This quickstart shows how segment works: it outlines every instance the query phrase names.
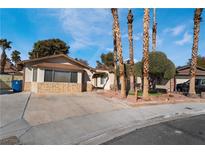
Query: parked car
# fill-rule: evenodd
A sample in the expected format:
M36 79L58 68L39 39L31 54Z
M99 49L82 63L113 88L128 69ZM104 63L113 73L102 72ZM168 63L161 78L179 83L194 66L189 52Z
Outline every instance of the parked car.
M195 89L197 94L201 94L201 92L205 92L205 79L196 79L195 85ZM176 88L178 92L181 92L188 93L189 89L190 80L187 81L183 83L177 84Z

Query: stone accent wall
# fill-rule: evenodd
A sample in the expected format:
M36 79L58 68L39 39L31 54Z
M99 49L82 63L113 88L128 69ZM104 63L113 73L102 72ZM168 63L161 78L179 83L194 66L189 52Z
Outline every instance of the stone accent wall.
M89 92L93 90L93 85L91 83L87 83L87 87L86 91Z
M49 82L44 82L42 83L38 83L37 88L37 92L40 93L60 93L71 94L75 93L80 92L82 91L82 87L81 84L75 83L65 83Z
M31 82L24 82L24 89L23 87L24 91L31 91Z

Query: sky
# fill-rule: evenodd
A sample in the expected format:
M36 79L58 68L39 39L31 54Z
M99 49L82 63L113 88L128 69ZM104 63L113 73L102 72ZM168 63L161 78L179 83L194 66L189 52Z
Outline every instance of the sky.
M97 60L100 60L100 56L102 53L106 53L113 50L112 25L113 18L110 9L0 9L0 37L12 41L12 49L6 52L9 57L13 50L17 50L21 52L22 60L28 59L28 52L32 50L34 43L39 40L54 38L58 38L66 42L70 47L70 51L69 55L73 58L79 58L87 60L90 66L95 67ZM182 66L186 64L189 58L191 58L191 52L193 40L193 23L194 9L178 9L157 9L157 51L162 51L174 62L176 66ZM143 32L143 9L132 8L134 17L133 30L134 60L139 62L142 58ZM123 55L124 60L129 59L129 50L127 17L128 9L119 9L119 18L122 41ZM199 54L205 57L205 12L203 10L201 26L199 46ZM152 14L153 10L150 8L150 52L152 47L151 42Z

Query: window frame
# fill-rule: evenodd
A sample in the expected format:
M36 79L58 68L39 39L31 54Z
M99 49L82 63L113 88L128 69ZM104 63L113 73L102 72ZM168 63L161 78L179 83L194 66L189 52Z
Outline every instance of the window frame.
M61 70L63 71L59 70L49 69L45 69L44 72L44 82L52 82L67 83L78 83L78 72L74 71L76 72L72 71L65 71ZM55 81L55 72L65 72L66 75L67 73L68 80L66 81ZM46 78L46 71L52 71L52 74L51 81L47 81L45 80ZM73 76L75 74L76 75L74 80Z
M49 69L45 69L44 71L44 82L53 82L53 70ZM46 71L51 71L51 81L46 80L48 81L45 80L46 78Z

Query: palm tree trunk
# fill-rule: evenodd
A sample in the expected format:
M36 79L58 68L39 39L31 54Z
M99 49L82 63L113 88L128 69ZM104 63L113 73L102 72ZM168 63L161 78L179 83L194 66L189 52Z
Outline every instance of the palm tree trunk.
M133 31L132 27L133 19L133 15L131 11L131 9L130 9L127 17L128 21L127 24L128 22L128 34L129 44L129 48L130 64L130 92L134 92L135 88L135 84L134 71L134 65L133 50L133 39L132 35Z
M156 37L157 29L156 16L156 10L154 7L153 12L153 22L152 35L152 51L155 52L156 50Z
M116 44L117 50L119 61L120 74L121 90L121 95L124 99L126 96L126 89L125 74L125 70L123 60L122 52L121 37L119 24L118 17L118 10L116 8L112 8L111 11L113 16L114 28L116 29L114 29L116 36Z
M2 50L1 59L1 68L0 73L4 73L5 65L6 65L6 61L7 55L6 57L5 49Z
M196 70L197 63L198 49L199 35L200 27L201 15L203 10L202 8L198 8L195 10L194 21L194 36L193 41L192 54L192 58L190 70L190 79L189 94L190 96L194 96L196 95L195 86Z
M113 23L113 38L114 52L114 57L113 55L114 62L114 91L117 91L118 90L117 77L117 52L116 39L115 26Z
M144 10L144 18L143 23L144 21L143 25L144 29L143 27L143 99L147 100L149 96L148 94L149 86L148 76L150 75L148 75L149 69L149 21L150 23L149 14L149 9L147 8L145 9Z

